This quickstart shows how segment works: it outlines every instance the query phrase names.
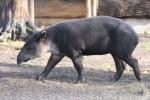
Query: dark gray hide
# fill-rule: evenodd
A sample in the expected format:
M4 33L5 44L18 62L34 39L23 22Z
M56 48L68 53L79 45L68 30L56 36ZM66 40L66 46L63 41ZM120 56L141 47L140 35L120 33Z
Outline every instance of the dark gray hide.
M45 69L37 78L38 79L44 79L48 74L61 59L65 56L70 57L78 73L78 77L76 82L82 82L83 76L83 68L81 60L83 54L84 55L95 55L110 54L113 56L116 67L115 81L119 80L125 68L123 61L124 62L125 62L132 67L137 80L141 81L141 76L139 68L137 59L132 57L132 53L138 43L138 37L137 35L130 26L125 23L121 20L116 18L104 16L99 17L87 18L71 20L62 22L52 26L50 26L46 29L32 36L32 38L25 44L23 48L18 55L17 59L17 63L20 65L21 63L29 60L38 57L44 52L50 51L51 52L51 56Z

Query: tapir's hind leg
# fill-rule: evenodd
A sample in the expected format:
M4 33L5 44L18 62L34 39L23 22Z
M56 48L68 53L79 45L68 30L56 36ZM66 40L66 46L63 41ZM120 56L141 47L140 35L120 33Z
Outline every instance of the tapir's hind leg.
M140 80L141 82L141 73L139 69L138 60L137 59L132 57L133 56L130 56L122 59L129 65L130 66L131 66L134 72L135 76L139 82Z
M83 71L82 58L82 53L81 55L80 51L72 50L72 54L74 54L68 57L72 60L72 61L76 70L78 74L78 75L77 79L75 83L82 83L83 81Z
M83 79L83 67L82 63L81 56L75 56L77 57L73 57L71 58L75 68L76 68L76 70L78 74L78 75L77 79L75 83L80 83L78 82L82 83Z
M123 60L122 60L119 58L115 56L113 56L116 68L116 73L114 79L116 81L118 81L120 78L125 68L125 66Z

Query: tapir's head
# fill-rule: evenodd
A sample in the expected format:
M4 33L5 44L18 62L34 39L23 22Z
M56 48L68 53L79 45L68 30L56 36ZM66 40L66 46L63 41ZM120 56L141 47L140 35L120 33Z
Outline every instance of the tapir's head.
M19 65L23 62L25 62L29 60L31 60L35 58L39 57L43 54L41 53L48 52L49 48L49 40L48 40L46 31L42 31L40 32L39 32L32 36L29 40L30 41L27 41L24 45L22 49L19 53L17 57L17 64Z

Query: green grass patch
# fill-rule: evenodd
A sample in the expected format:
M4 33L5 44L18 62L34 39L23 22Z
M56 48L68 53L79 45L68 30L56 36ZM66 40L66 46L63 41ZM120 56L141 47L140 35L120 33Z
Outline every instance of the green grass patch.
M89 57L85 56L83 56L82 60L86 61L85 62L89 61Z
M139 47L144 49L150 51L150 41L145 41L147 42L141 42L139 45Z
M39 66L28 64L23 64L22 66L31 68L38 67L39 67Z
M114 66L114 64L106 63L105 63L100 66L103 66L107 68L113 68Z
M150 30L146 31L144 31L145 36L146 35L149 35L150 34Z
M21 41L17 41L7 40L8 41L0 42L1 45L4 45L15 46L19 47L17 46L23 46L25 42Z

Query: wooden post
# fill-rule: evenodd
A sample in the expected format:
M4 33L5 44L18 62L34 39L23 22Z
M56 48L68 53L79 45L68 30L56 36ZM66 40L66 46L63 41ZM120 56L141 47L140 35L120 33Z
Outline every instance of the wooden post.
M97 16L97 10L98 0L92 0L92 16Z
M91 11L92 6L91 8L91 1L93 0L86 0L86 4L85 2L86 6L86 17L92 17L92 11L91 13L92 9Z
M98 5L98 0L86 0L86 4L85 2L86 6L86 17L98 16L97 15L97 11Z
M29 17L31 18L33 25L34 23L34 0L28 0L28 5L29 13Z

